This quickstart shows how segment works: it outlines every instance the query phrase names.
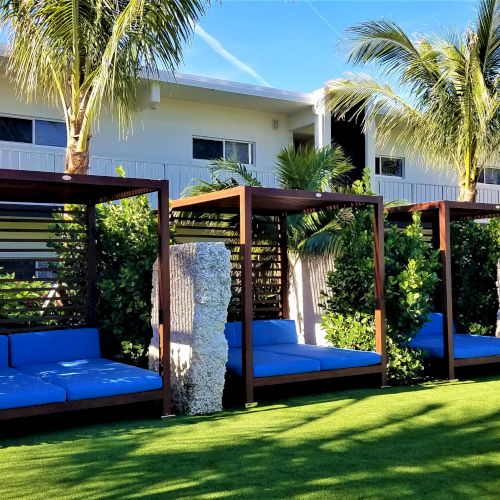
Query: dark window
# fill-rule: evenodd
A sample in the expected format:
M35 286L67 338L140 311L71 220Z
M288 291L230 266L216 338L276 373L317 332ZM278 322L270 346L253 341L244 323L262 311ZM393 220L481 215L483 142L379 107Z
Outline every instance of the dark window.
M491 167L487 167L481 172L478 178L478 182L483 183L494 185L500 185L500 168Z
M0 117L0 140L5 141L25 143L33 143L32 130L32 120L9 117Z
M212 160L219 159L223 157L223 141L221 140L204 139L198 138L193 138L193 158L203 160Z
M66 127L65 122L60 122L41 120L35 120L35 144L40 145L49 146L66 147L67 140Z
M250 152L250 144L248 143L232 141L225 141L225 158L229 160L233 160L243 164L251 164L252 162Z
M404 159L400 158L380 156L375 158L375 173L379 175L391 176L398 177L404 177Z

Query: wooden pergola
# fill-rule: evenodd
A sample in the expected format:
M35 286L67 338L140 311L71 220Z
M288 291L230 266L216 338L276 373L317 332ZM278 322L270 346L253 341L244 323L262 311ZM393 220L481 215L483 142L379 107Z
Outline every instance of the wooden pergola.
M87 327L96 327L96 233L95 208L98 204L146 194L157 194L158 206L158 230L160 273L160 326L159 330L160 364L163 386L161 390L52 404L8 410L14 417L18 417L155 400L163 400L163 415L171 413L170 392L170 307L169 282L169 181L36 172L0 169L0 268L11 262L11 273L28 275L38 260L44 261L43 271L50 273L50 277L17 277L0 279L0 293L4 285L17 285L16 291L38 293L40 298L19 299L3 297L4 314L0 320L0 334L12 334L26 332ZM59 255L46 245L53 241L78 247L71 258ZM71 229L64 230L63 235L56 235L50 225L55 222L62 224L71 223ZM58 283L58 300L47 295L54 283ZM41 287L33 289L30 282L43 283Z
M433 247L439 249L441 257L441 283L439 289L441 303L435 305L440 306L443 314L444 356L444 362L447 375L449 379L455 379L455 369L459 367L500 362L500 356L479 357L462 359L455 359L454 355L453 334L453 306L451 260L450 223L454 221L477 220L500 217L500 205L493 204L452 201L435 201L388 208L388 217L391 222L410 224L413 212L419 212L423 223L428 223L431 228L431 236Z
M235 319L242 319L242 369L246 403L254 402L254 387L301 381L371 374L381 374L382 385L386 385L386 364L384 277L384 246L383 197L371 196L241 186L221 191L172 201L173 218L179 237L185 235L186 241L210 240L225 241L232 252L233 270L233 304L238 307L238 314ZM288 295L288 271L286 229L287 216L314 212L363 207L373 207L376 349L383 359L380 365L258 378L253 375L252 320L259 318L289 318ZM259 241L256 229L259 223L264 217L267 224L275 224L275 241ZM258 264L263 257L269 259L266 277L262 278ZM233 222L229 229L227 224L217 227L221 214L232 216ZM211 222L210 230L207 234L207 222Z

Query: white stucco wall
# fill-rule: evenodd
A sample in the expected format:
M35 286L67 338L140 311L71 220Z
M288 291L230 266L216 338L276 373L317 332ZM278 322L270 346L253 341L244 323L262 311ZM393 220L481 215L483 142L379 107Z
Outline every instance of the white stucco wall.
M255 163L250 169L263 173L273 173L277 151L292 142L292 133L289 129L288 115L265 111L177 99L162 96L156 109L147 108L134 115L132 131L128 133L126 138L120 138L117 123L104 113L91 141L91 173L112 176L117 163L123 164L129 176L146 177L166 177L172 179L172 195L177 196L179 191L194 178L204 177L207 163L192 159L192 137L197 136L255 142ZM52 171L61 169L64 161L64 149L0 141L0 166L4 168L27 168ZM14 116L51 119L63 119L57 110L47 105L18 101L13 86L4 78L0 78L0 113ZM265 184L272 185L274 180L270 174L261 177ZM278 120L279 124L277 130L272 127L272 120Z

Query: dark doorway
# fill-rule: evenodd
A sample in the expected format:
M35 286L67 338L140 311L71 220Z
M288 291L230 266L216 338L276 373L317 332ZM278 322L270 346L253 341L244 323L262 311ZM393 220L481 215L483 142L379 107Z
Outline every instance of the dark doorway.
M331 141L342 146L345 153L351 160L355 168L348 176L353 180L357 180L362 178L364 168L368 166L365 161L365 135L362 130L362 120L360 116L357 120L352 118L353 114L351 113L343 120L335 119L332 115L331 122Z

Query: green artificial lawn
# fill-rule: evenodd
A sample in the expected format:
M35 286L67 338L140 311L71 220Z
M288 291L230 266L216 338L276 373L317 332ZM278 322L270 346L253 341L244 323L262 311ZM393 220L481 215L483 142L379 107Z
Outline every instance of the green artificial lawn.
M120 421L68 428L64 430L0 441L0 498L127 498L150 497L179 498L389 498L500 498L500 377L474 381L424 385L411 388L353 390L296 398L260 406L251 410L234 410L208 417L177 417L165 420L151 419Z

